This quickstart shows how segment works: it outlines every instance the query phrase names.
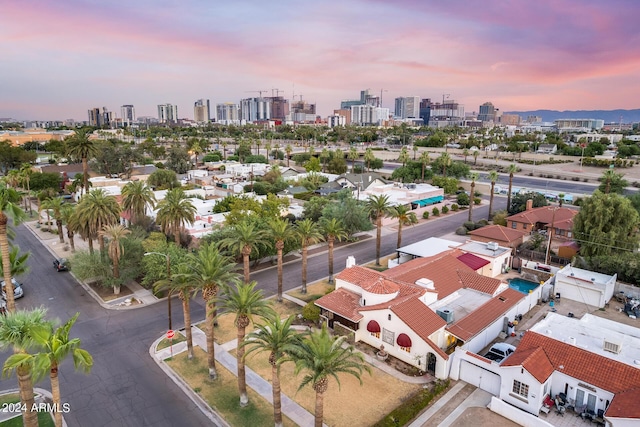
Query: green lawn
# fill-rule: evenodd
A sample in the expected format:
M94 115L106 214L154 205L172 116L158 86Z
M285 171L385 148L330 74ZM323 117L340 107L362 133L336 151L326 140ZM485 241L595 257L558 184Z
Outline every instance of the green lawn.
M18 393L14 393L12 394L8 394L0 395L0 404L13 403L19 402L20 398Z
M174 337L171 341L165 338L161 340L158 344L156 348L156 351L163 350L161 349L168 348L171 344L175 345L181 342L186 341L186 337L184 336L180 333L176 333L175 337Z
M55 427L55 424L53 418L50 413L46 412L38 412L38 427ZM23 427L23 421L22 416L18 416L0 423L0 427Z

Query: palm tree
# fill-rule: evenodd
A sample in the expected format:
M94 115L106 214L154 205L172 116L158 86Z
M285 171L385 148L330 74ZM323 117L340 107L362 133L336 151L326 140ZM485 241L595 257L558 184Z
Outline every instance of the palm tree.
M287 167L291 166L290 165L290 157L293 150L290 144L287 144L286 148L285 146L285 152L287 156Z
M464 148L463 151L464 163L466 164L467 157L469 156L469 150L466 148Z
M558 196L559 207L562 207L563 203L564 203L565 195L564 193L559 193Z
M302 282L301 293L306 295L307 291L306 287L307 283L308 246L315 244L323 240L324 238L317 223L309 218L297 222L296 227L295 227L297 235L301 242L302 254Z
M44 204L46 209L51 210L54 218L56 222L60 243L64 243L63 224L63 219L62 212L65 202L63 198L59 197L54 197L56 198L48 199Z
M148 205L152 210L155 208L156 200L154 193L151 188L142 181L133 181L128 183L122 188L123 206L123 210L131 212L131 223L138 223L145 215L146 210Z
M327 219L322 217L321 224L322 231L328 243L329 283L334 284L334 241L340 241L348 237L348 233L343 224L339 219L335 218Z
M237 341L238 345L236 353L237 361L237 368L238 386L240 397L240 406L245 407L249 402L246 387L245 365L244 358L245 350L243 344L247 326L252 323L254 316L265 317L274 312L269 301L265 300L262 290L256 290L257 282L247 283L237 283L233 286L225 287L226 291L223 296L219 301L220 307L223 311L235 314L235 318L234 323L237 329Z
M323 148L319 156L322 162L323 168L322 170L324 174L326 171L326 167L327 159L329 159L330 155L329 151L326 147L324 148Z
M190 301L196 290L192 280L192 271L190 265L181 263L177 267L177 271L168 278L159 281L154 284L154 292L167 291L168 298L177 294L182 303L185 331L187 346L187 351L188 359L193 359L193 349L192 326L190 308Z
M33 330L45 324L45 317L46 311L43 307L31 310L10 311L6 316L0 316L0 348L12 347L14 354L5 361L3 368L3 375L9 375L15 370L18 381L21 402L26 409L23 413L23 422L25 427L38 427L37 411L33 410L35 406L32 375L32 365L29 353L37 346L33 339ZM7 285L7 289L12 288Z
M25 201L28 201L29 209L30 214L32 214L31 202L30 191L30 179L33 172L32 165L28 163L23 163L19 170L19 174L21 179L24 183L26 185L25 189L26 193Z
M418 146L414 144L412 148L413 152L413 160L415 161L417 156L418 150L419 152L419 148Z
M413 225L418 223L418 219L415 213L410 210L406 205L400 205L390 209L389 214L390 217L398 220L397 244L397 248L401 248L402 232L402 227L405 225Z
M180 246L180 230L187 224L194 224L196 209L187 196L181 188L170 189L166 194L165 198L158 203L158 210L156 218L164 233L168 235L173 234L176 245Z
M443 169L443 177L446 178L447 174L446 176L447 167L451 165L452 161L451 157L448 153L444 152L440 157L441 162Z
M268 234L265 230L259 229L256 224L245 219L236 224L232 231L232 235L222 240L220 243L223 247L228 248L231 252L238 253L242 256L243 261L244 283L250 283L250 255L254 250L258 251L262 247L268 245Z
M495 185L499 177L498 173L495 170L491 170L488 175L488 177L491 183L489 212L488 215L488 220L491 221L492 219L493 208L494 194Z
M223 149L223 160L226 161L226 156L228 143L225 141L223 141L221 145L222 145Z
M272 387L275 427L282 427L281 395L280 378L280 366L287 351L300 343L300 334L291 326L296 316L292 315L283 321L278 315L272 315L267 318L265 324L256 325L256 331L249 333L242 345L247 348L245 357L252 353L269 352L269 363L272 368Z
M356 147L351 147L347 155L348 159L352 161L352 167L351 171L352 175L354 173L355 161L356 160L358 159L359 155L358 151L357 151Z
M99 232L99 236L104 239L105 237L109 240L108 247L108 255L113 264L113 275L118 284L114 284L114 294L120 294L120 285L118 281L120 277L119 270L119 261L123 254L123 248L121 244L122 239L127 235L130 234L130 230L119 224L115 224L113 225L105 225Z
M283 281L283 250L286 243L292 241L295 236L295 231L289 222L280 218L269 222L269 228L268 233L271 240L275 241L275 247L277 251L277 266L278 278L277 299L278 303L282 301Z
M509 182L507 200L507 210L510 210L511 208L512 185L514 175L517 171L518 170L517 165L513 164L511 164L508 169L509 175Z
M203 150L199 143L200 142L196 142L192 145L191 150L194 154L195 166L196 169L198 166L198 156Z
M366 162L367 168L367 172L370 172L371 168L371 162L375 160L376 158L374 153L372 149L368 147L365 151L364 156L364 161Z
M383 217L387 216L390 210L391 206L389 202L389 197L386 195L380 194L382 195L373 195L368 198L366 202L366 207L372 219L376 221L377 232L376 237L376 266L380 266L380 253L381 239L382 221Z
M89 182L88 180L89 176L88 159L96 154L98 150L96 142L90 140L88 130L77 130L75 134L67 139L67 148L69 154L78 158L81 158L83 169L83 180L85 193L89 193Z
M90 246L90 251L92 254L92 244L91 240L97 237L101 253L104 253L104 237L98 233L104 226L114 224L118 222L120 215L120 207L115 197L109 195L102 189L95 189L83 196L80 200L76 207L77 220L79 224L86 224L86 235L89 240Z
M215 364L214 329L214 321L216 313L215 303L220 285L224 285L237 280L238 274L233 271L235 267L234 263L227 257L221 254L216 243L212 242L209 244L201 247L195 255L191 253L188 264L193 268L190 274L190 279L196 288L202 292L202 297L206 305L205 309L206 311L205 330L207 345L209 375L211 379L217 378L217 374Z
M477 180L479 176L478 173L473 172L469 174L469 178L471 179L470 192L470 199L468 217L468 221L471 222L472 220L472 210L474 205L476 180Z
M339 375L347 373L354 376L362 383L361 375L364 370L371 373L371 369L365 362L362 354L354 351L354 346L343 346L346 336L332 337L324 324L322 330L309 334L299 345L289 347L286 352L290 355L284 358L295 362L295 376L304 370L306 373L298 389L302 389L305 385L310 384L316 393L315 412L315 427L323 427L323 412L324 394L328 388L329 377L334 377L340 387Z
M611 185L611 181L615 179L617 177L617 173L612 169L608 169L602 174L602 179L605 183L604 194L609 194L610 192Z
M79 315L77 312L67 323L55 329L51 323L46 323L33 328L32 335L34 342L41 348L40 352L34 355L28 355L27 358L33 358L34 380L49 373L52 391L52 399L54 404L58 409L62 407L58 370L61 364L68 356L72 356L75 369L79 369L88 374L93 366L93 359L90 353L80 347L81 343L79 338L70 339L69 334ZM8 365L25 363L25 357L20 355L13 355L7 361ZM62 410L54 411L54 418L56 427L62 427Z
M422 165L421 171L422 173L421 179L423 183L424 181L425 174L425 170L426 166L430 163L430 157L428 152L424 151L421 155L420 157L420 161Z
M74 238L75 230L73 220L74 222L75 205L65 203L62 207L61 212L61 216L62 222L66 225L67 231L67 238L68 238L72 253L75 253L75 245Z
M476 149L476 150L473 151L474 163L474 167L477 163L477 159L480 153L480 151Z
M398 160L402 164L403 168L410 159L407 148L406 146L403 146L399 155Z
M24 212L19 208L20 196L16 190L0 184L0 251L2 259L3 273L3 278L6 284L11 283L11 263L9 247L8 230L8 224L9 218L12 218L14 225L19 225L22 221L24 217ZM15 311L15 303L13 287L7 285L5 290L7 303L7 310L11 312Z

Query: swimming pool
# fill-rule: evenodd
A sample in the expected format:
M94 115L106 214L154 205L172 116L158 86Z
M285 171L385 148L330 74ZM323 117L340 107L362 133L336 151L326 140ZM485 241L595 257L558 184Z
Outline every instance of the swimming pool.
M509 287L517 290L522 293L527 294L537 288L540 284L526 280L518 278L511 278L513 279L508 279Z

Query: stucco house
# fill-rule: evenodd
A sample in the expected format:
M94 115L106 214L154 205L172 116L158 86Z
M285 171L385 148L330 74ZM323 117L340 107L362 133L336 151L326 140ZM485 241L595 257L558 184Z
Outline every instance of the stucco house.
M516 230L525 231L529 233L533 231L545 230L549 233L552 233L551 240L566 241L572 239L573 218L578 214L578 210L570 209L565 207L547 206L532 208L532 200L528 200L526 210L506 218L507 222L507 227Z
M561 298L565 298L580 302L598 308L604 308L606 304L613 296L617 279L617 273L612 276L574 267L568 264L556 273L554 277L554 293L560 294Z
M525 238L529 233L527 231L515 229L499 225L490 225L470 231L468 234L471 240L485 243L494 242L498 243L501 246L508 247L514 249L516 248L524 242Z

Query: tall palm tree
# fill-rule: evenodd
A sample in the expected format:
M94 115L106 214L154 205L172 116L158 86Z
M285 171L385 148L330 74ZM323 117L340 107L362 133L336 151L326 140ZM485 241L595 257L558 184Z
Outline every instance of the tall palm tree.
M348 374L355 376L362 384L361 374L365 371L371 373L371 369L365 362L362 354L354 351L354 346L343 346L346 336L331 336L325 325L321 330L310 334L302 340L300 344L286 349L289 354L285 360L295 361L295 376L302 371L306 371L298 390L302 389L305 385L310 384L316 393L315 412L315 427L323 427L324 394L328 390L329 377L333 377L340 387L339 375Z
M412 147L413 153L413 160L415 161L417 156L418 150L419 152L419 148L418 146L414 144Z
M23 275L29 272L30 268L27 262L31 255L31 252L20 252L19 246L11 246L9 255L10 259L10 272L11 277L15 277ZM4 276L4 268L0 263L0 276Z
M308 247L323 240L324 238L317 223L309 218L303 219L305 220L298 221L295 227L296 233L301 242L302 254L302 281L301 294L307 294L307 281Z
M511 164L508 169L509 175L509 182L507 200L507 210L510 210L511 208L512 185L514 175L518 170L517 165L515 164Z
M283 283L283 251L285 244L291 241L295 238L295 231L289 222L289 221L279 218L269 222L269 228L268 230L269 238L275 242L275 246L277 253L277 270L278 278L277 299L278 303L282 301Z
M327 219L322 217L321 224L322 231L328 244L328 251L329 281L330 285L334 283L334 241L341 241L348 237L348 233L342 222L336 218Z
M3 274L3 278L6 284L11 283L11 265L8 234L8 224L9 218L12 218L14 225L20 224L24 218L24 212L19 208L20 197L19 193L14 189L6 187L4 184L0 184L0 253L2 258ZM13 288L12 286L6 286L7 311L11 312L15 311L15 302Z
M293 150L293 149L290 144L286 144L288 145L285 148L285 152L287 156L287 167L291 166L290 165L290 157Z
M123 210L131 212L131 223L137 223L145 216L147 205L153 210L155 208L156 200L153 190L142 181L133 181L128 183L122 188L123 206Z
M359 154L356 148L357 147L351 147L347 155L348 159L352 161L352 166L351 171L352 175L354 172L355 164L355 160L359 159Z
M499 177L498 173L494 170L491 170L488 175L488 177L491 183L490 196L490 203L489 207L488 220L492 221L493 211L494 191L496 183Z
M446 178L447 174L446 176L447 167L451 165L452 161L451 156L446 152L440 156L440 160L443 168L443 177Z
M479 176L478 173L473 172L469 174L469 178L471 179L470 190L470 199L468 215L468 221L471 222L472 220L472 210L474 205L475 193L475 188L476 182Z
M564 202L565 196L565 194L563 193L559 193L558 196L559 207L562 207Z
M79 338L70 338L69 334L79 315L78 312L63 325L54 329L51 323L36 326L32 331L32 336L35 343L40 348L40 352L34 355L14 355L10 357L5 365L16 363L16 367L32 357L34 379L38 379L48 373L50 378L53 404L62 409L62 403L59 380L59 367L70 354L73 359L75 369L89 373L93 365L93 359L90 353L80 347L81 343ZM62 427L62 410L54 411L54 418L56 427Z
M117 284L114 284L114 294L120 294L120 285L118 279L120 278L119 269L119 263L120 259L123 255L123 248L121 242L131 231L119 224L114 224L112 225L105 225L99 232L99 236L103 238L107 238L109 242L108 245L108 255L113 264L113 274Z
M206 310L205 330L207 345L207 351L209 375L211 379L217 378L215 363L214 330L214 321L216 313L215 301L217 297L220 286L237 280L238 274L234 272L235 265L230 258L221 254L216 243L212 242L207 245L202 246L196 254L191 254L188 263L192 268L190 278L195 287L202 292L202 297L206 304L205 310Z
M475 151L474 149L472 156L473 154L474 160L474 167L477 163L477 159L480 153L480 151L476 149Z
M237 368L238 386L240 397L240 406L245 407L249 402L246 387L245 364L244 358L245 350L243 344L246 332L246 327L253 322L254 316L265 317L273 313L270 301L264 299L263 291L255 289L258 283L254 281L250 283L236 283L235 286L229 286L225 288L226 291L219 300L219 307L225 312L236 314L235 315L234 323L237 329L237 341L238 345L236 353L237 361Z
M174 188L167 192L164 199L157 204L158 210L156 218L164 233L174 235L176 245L180 246L180 230L187 224L192 225L195 219L196 209L187 196L181 188Z
M469 156L469 150L466 148L464 148L463 151L464 163L466 164L467 157Z
M254 250L258 251L262 247L269 245L268 232L259 228L256 224L246 219L236 224L232 230L232 235L224 239L220 242L221 246L227 248L234 253L239 253L242 257L243 261L244 283L250 283L250 255Z
M420 156L420 161L422 166L421 169L421 174L422 172L421 178L422 182L424 182L425 172L426 166L429 165L430 161L430 157L428 152L424 151Z
M403 146L399 155L398 160L402 164L403 168L410 159L407 148L406 146Z
M167 291L168 298L171 298L171 295L177 295L182 303L185 331L187 346L187 351L188 359L193 359L193 349L192 326L190 307L190 301L196 292L196 288L191 277L193 272L190 265L181 263L177 267L177 271L169 277L159 281L154 284L154 292Z
M115 197L109 195L102 189L95 189L83 196L80 200L76 207L76 211L79 224L86 224L87 237L89 241L97 237L101 253L104 253L105 249L103 236L98 233L104 226L115 224L119 221L120 215L120 207ZM92 246L90 245L91 253Z
M376 266L380 266L380 251L381 241L382 219L389 214L391 206L388 195L379 194L381 195L373 195L368 198L366 202L366 207L372 219L376 220L376 226L377 230L376 237Z
M83 168L83 178L85 194L89 192L89 175L88 160L96 154L98 150L96 142L89 139L89 132L83 129L76 131L76 134L66 139L68 153L71 155L81 159Z
M43 203L45 206L45 208L51 211L54 219L56 220L56 224L58 232L60 243L64 243L63 224L63 217L62 212L65 202L63 198L59 197L55 197L47 200Z
M25 201L26 203L28 200L28 208L31 215L32 213L31 203L30 190L30 179L33 172L32 165L28 163L23 163L19 170L19 174L22 181L25 185L26 194ZM26 204L25 209L26 211Z
M74 239L75 231L77 228L74 222L75 218L75 205L69 204L63 204L61 212L62 222L66 225L67 231L67 238L68 238L72 253L75 253L75 243Z
M418 219L415 213L410 210L406 205L400 205L390 209L389 214L390 217L398 220L397 244L397 248L401 248L402 234L402 229L404 225L413 225L418 223Z
M322 162L323 167L322 170L324 174L326 171L326 165L327 161L330 157L330 153L328 149L326 148L327 147L323 148L319 156Z
M367 172L371 172L371 162L375 160L376 158L374 153L372 149L368 147L365 151L363 158L366 163L367 167Z
M247 348L245 357L253 353L269 352L269 363L272 369L272 386L274 417L275 427L282 427L283 423L282 419L281 400L280 371L280 366L284 358L287 351L291 348L299 344L301 335L291 326L296 316L292 315L286 319L282 319L277 315L272 315L267 318L265 323L256 325L256 330L248 334L242 345Z
M11 311L5 316L0 316L0 348L12 348L14 353L5 362L3 368L3 375L9 375L15 370L18 381L21 402L26 411L23 411L23 422L25 427L38 427L37 411L33 410L35 406L35 400L33 388L32 371L33 364L29 358L29 353L37 346L33 339L33 330L46 323L45 317L46 311L43 307L30 310Z

